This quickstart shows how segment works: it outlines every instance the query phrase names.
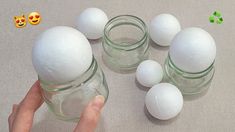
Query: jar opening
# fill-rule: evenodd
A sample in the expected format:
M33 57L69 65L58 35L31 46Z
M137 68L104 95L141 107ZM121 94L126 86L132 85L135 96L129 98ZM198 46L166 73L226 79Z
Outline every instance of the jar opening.
M177 73L182 75L183 76L187 78L193 78L191 79L196 78L201 78L199 77L205 76L212 70L214 66L215 60L213 62L208 68L200 72L194 72L196 73L192 72L187 72L179 68L175 65L171 59L170 55L168 53L168 60L167 58L166 63L168 63L170 67L174 68Z
M145 23L139 18L135 16L129 15L121 15L111 19L106 25L104 29L104 41L106 41L106 43L115 48L128 50L137 48L138 47L147 41L147 35L148 37L147 30Z
M81 85L86 82L96 73L98 66L96 61L94 57L94 55L92 61L92 62L89 68L80 76L76 78L75 79L68 82L62 83L56 83L56 84L54 83L46 82L46 80L42 80L38 75L38 79L40 82L40 84L43 89L47 91L61 91L75 87L78 87L78 85Z

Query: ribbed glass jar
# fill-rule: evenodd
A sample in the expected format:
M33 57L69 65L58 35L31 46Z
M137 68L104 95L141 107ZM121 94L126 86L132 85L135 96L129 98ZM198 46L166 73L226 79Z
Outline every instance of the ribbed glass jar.
M107 100L109 92L105 77L102 71L99 67L96 61L93 56L93 60L91 65L87 71L81 76L73 81L62 84L55 84L41 80L39 76L39 78L40 84L42 88L42 92L44 99L46 103L50 109L56 116L59 119L69 121L78 121L83 110L87 105L95 96L99 95L103 95L105 98L105 100Z
M146 25L141 19L135 16L129 15L121 15L113 18L107 23L104 30L104 34L103 41L102 43L104 52L103 53L103 59L106 65L112 69L118 71L134 70L139 64L142 61L148 58L149 50L148 37L148 33Z
M164 80L175 85L181 90L182 94L187 95L197 94L209 88L215 72L214 63L210 65L207 69L201 72L193 73L186 72L182 70L175 66L171 59L169 55L168 56L165 61L164 70L165 74L164 76Z

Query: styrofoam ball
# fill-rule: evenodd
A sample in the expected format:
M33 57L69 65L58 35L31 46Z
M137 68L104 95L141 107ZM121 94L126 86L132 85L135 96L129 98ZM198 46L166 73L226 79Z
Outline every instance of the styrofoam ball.
M77 30L73 28L64 26L58 26L49 29L42 33L37 40L33 48L32 53L32 61L35 69L41 79L47 82L54 83L62 83L66 82L71 81L83 74L90 66L92 61L92 50L89 42L84 35Z
M172 61L178 68L184 71L193 73L200 72L206 69L214 62L216 55L216 47L215 42L211 35L207 32L201 28L191 27L192 28L187 28L178 33L172 41L172 42L169 53Z
M182 109L183 105L183 97L181 93L177 87L171 84L167 83L162 83L155 85L147 92L145 100L146 107L149 112L152 116L161 120L167 120L172 118L178 115Z
M136 73L136 78L138 82L142 85L147 87L151 87L156 84L157 84L162 80L163 76L163 70L161 66L158 62L151 60L146 60L142 62L141 62L137 68Z
M106 23L108 22L108 18L106 14L101 9L95 8L87 8L81 13L77 19L77 26L78 30L82 32L88 39L97 39L101 37L102 37L104 28Z
M177 18L170 14L160 14L152 19L150 25L149 30L150 36L155 43L161 46L169 46L171 42L174 37L181 29L181 27L179 21L178 22Z

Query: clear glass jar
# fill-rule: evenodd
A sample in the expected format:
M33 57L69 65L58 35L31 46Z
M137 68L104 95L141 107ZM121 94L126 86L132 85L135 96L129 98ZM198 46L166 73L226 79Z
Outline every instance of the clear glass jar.
M164 70L165 74L164 76L164 80L175 85L176 86L181 90L182 94L187 95L197 94L209 88L215 72L214 63L205 70L201 72L193 73L186 72L180 69L174 65L169 55L168 56L165 61Z
M69 121L78 121L81 113L86 106L94 97L98 95L102 95L105 97L105 101L107 100L109 92L105 77L102 71L99 67L96 61L93 56L93 60L91 65L87 71L81 76L73 81L62 84L54 84L40 80L40 76L39 78L40 84L42 88L42 93L45 101L51 111L55 114L58 119Z
M114 70L121 71L132 70L136 68L139 64L139 63L148 58L149 50L148 37L148 33L146 25L141 19L135 16L129 15L121 15L113 18L107 23L104 30L104 34L103 41L102 43L104 52L103 53L103 59L106 65L110 68Z

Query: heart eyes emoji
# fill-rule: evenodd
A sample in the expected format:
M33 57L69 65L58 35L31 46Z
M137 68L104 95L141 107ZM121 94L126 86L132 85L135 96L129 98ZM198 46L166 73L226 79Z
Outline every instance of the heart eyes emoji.
M39 13L37 12L31 12L28 16L28 22L32 25L36 25L40 23L41 19L41 17ZM20 16L15 16L14 19L15 26L18 28L22 28L26 26L27 22L26 19L24 15Z
M26 20L24 15L20 16L15 16L14 19L15 26L18 28L22 28L26 26Z
M35 25L39 24L41 20L40 14L37 12L32 12L28 15L28 19L30 20L28 20L30 24Z

